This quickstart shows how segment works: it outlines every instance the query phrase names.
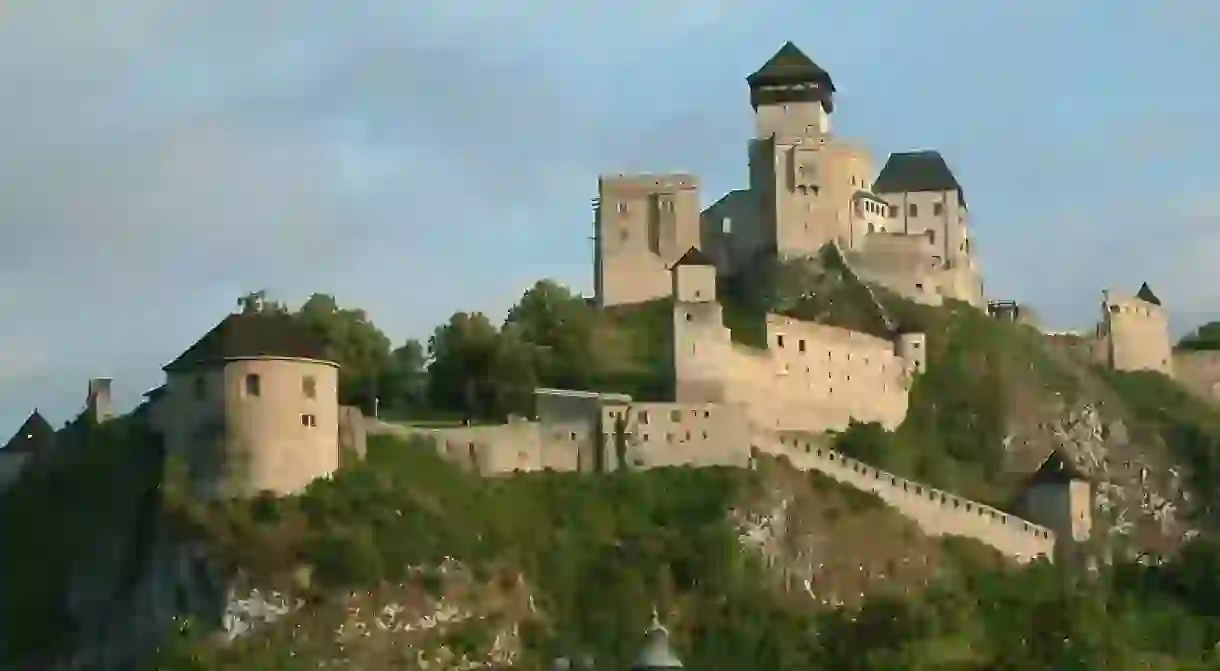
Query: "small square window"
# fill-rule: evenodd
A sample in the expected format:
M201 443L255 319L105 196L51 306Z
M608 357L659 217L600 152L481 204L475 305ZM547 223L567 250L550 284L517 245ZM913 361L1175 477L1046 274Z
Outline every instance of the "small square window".
M261 377L257 374L247 374L245 377L245 391L247 396L256 397L261 396Z
M309 399L315 399L317 391L316 390L317 385L315 376L305 376L302 380L302 391L305 397Z
M909 204L908 209L908 215L911 217L918 217L918 208L916 204Z
M317 425L316 420L316 416L312 414L301 414L302 426L313 428L316 428Z
M670 414L670 418L671 422L681 422L681 410L672 410Z
M944 207L943 203L933 203L933 214L936 216L941 216L943 213Z

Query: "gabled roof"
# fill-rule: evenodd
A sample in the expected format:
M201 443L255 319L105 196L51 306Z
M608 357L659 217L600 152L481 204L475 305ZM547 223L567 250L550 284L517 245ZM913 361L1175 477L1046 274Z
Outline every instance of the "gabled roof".
M1148 284L1144 282L1136 294L1136 298L1154 305L1161 306L1161 302L1157 296L1153 293Z
M55 439L55 432L49 422L35 409L8 442L0 450L0 454L25 453L32 453L46 450L52 447Z
M1081 480L1088 481L1087 476L1080 472L1066 455L1059 449L1054 449L1035 473L1028 480L1028 485L1047 484L1067 484L1073 481Z
M180 371L234 359L267 357L278 358L295 358L331 361L324 341L290 315L259 313L231 314L163 369L168 372Z
M836 90L828 72L816 64L792 42L788 41L756 72L747 77L748 84L752 87L761 85L809 82L823 82L832 93Z
M693 265L696 266L715 266L714 261L705 253L701 250L695 247L691 247L685 254L674 263L671 269L681 266Z
M892 153L874 182L872 190L877 193L890 193L944 191L957 190L961 195L962 189L945 160L938 151L930 150Z

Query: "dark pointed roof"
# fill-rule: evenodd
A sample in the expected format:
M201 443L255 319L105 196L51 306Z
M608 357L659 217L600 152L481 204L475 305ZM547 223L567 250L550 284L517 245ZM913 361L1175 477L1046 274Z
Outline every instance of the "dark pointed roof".
M1046 459L1040 467L1028 480L1028 485L1047 484L1066 484L1078 480L1088 480L1087 476L1080 472L1068 457L1059 449L1055 449Z
M0 450L0 454L9 453L33 453L48 449L53 445L55 438L55 432L49 422L35 409L8 442Z
M698 266L714 266L715 264L711 257L696 247L691 247L685 254L674 263L671 269L681 266L693 265Z
M1153 293L1148 284L1144 282L1135 296L1141 300L1154 305L1161 306L1161 300Z
M890 193L944 191L956 190L964 202L964 195L961 187L942 155L936 150L922 150L920 151L892 153L873 184L873 191L877 193Z
M163 369L169 373L222 362L233 359L267 357L296 358L331 361L325 342L291 315L259 313L231 314Z
M814 62L792 42L788 41L756 72L747 77L748 84L752 87L771 84L784 84L814 82L824 83L832 93L836 91L829 73Z

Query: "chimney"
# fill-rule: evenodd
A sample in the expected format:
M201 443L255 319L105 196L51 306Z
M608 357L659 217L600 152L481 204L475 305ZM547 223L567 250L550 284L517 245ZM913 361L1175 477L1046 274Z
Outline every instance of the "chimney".
M102 423L110 419L112 415L111 384L112 380L108 378L95 378L89 380L86 411L98 424Z

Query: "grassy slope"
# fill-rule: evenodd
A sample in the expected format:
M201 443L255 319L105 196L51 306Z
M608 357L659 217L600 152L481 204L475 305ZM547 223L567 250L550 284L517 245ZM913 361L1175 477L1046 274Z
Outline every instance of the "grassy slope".
M216 544L218 552L260 584L292 589L285 577L312 566L313 585L304 592L312 606L227 652L202 644L217 669L261 664L271 669L289 650L311 659L336 656L332 633L348 603L332 595L380 584L373 596L421 590L426 576L407 567L437 565L450 556L473 568L475 591L487 595L504 576L523 575L541 614L514 613L527 647L521 668L537 668L553 654L574 650L592 651L607 668L626 668L638 644L652 602L671 614L674 634L693 668L750 668L760 644L765 656L773 626L801 633L821 606L796 589L785 593L777 571L764 571L751 552L743 551L730 509L773 512L781 499L792 499L785 530L772 542L779 563L820 557L816 591L850 603L863 591L918 591L946 565L940 544L929 540L874 498L773 462L756 472L722 469L672 469L604 476L554 473L488 481L459 471L421 447L377 438L370 444L368 461L329 482L317 482L303 497L189 509L189 516ZM349 647L344 655L369 655Z

